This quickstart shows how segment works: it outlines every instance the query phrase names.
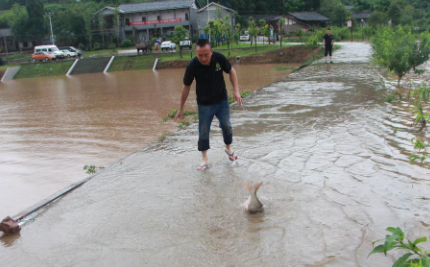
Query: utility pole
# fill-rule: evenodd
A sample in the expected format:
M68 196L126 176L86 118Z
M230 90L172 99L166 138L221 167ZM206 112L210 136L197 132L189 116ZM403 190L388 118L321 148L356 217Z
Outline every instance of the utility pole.
M208 15L207 26L209 26L209 16L210 18L209 13L209 0L207 0L207 11ZM208 39L210 43L210 33L208 30Z
M51 16L55 13L46 13L46 14L49 18L50 24L51 36L51 40L54 45L55 43L55 42L53 34L53 30Z

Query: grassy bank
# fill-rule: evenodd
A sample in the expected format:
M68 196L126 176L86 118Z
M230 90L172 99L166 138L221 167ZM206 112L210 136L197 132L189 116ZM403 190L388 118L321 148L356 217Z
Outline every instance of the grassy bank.
M148 69L152 68L156 58L161 58L160 62L164 62L180 60L188 60L192 59L195 55L194 51L184 51L181 58L179 52L169 53L146 54L137 56L117 56L111 66L109 72L129 70ZM249 56L254 54L259 54L276 50L280 49L279 45L258 45L257 49L257 53L255 53L255 47L249 47L249 44L238 44L241 46L233 46L230 50L230 56ZM229 57L228 49L224 46L219 46L221 47L214 48L214 50L223 54L227 57ZM283 46L284 48L288 46Z
M22 65L21 68L17 74L14 79L28 78L35 77L52 76L61 75L65 75L72 65L74 61L63 61L61 62L51 62L34 64L30 64Z

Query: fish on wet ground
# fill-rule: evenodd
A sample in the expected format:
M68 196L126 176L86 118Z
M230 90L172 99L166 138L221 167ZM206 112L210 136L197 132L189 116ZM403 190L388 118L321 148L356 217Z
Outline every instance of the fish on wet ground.
M257 193L258 189L261 187L262 183L263 182L258 183L254 185L248 185L250 184L244 182L245 189L246 189L250 196L245 204L246 206L246 210L251 213L254 213L259 212L263 210L263 205L259 199L258 200Z

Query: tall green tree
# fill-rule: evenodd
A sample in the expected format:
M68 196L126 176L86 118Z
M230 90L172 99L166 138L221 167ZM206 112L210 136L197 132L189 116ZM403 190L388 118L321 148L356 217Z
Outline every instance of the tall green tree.
M388 25L388 17L385 12L380 12L376 11L370 16L369 21L370 26L374 27L375 28L378 26L384 26Z
M400 23L401 18L402 14L402 9L401 5L397 2L392 2L388 9L387 14L388 18L391 19L392 23L392 25L399 25Z
M397 27L395 30L389 27L385 27L380 29L372 39L372 47L374 51L373 56L375 63L386 68L397 75L399 84L403 76L410 71L413 70L417 73L422 73L422 70L418 69L418 66L429 60L430 52L430 37L429 33L423 33L417 37L409 31L405 31L402 27Z
M184 40L188 35L188 32L183 26L179 25L177 26L175 26L171 40L176 44L177 49L179 49L180 56L182 59L182 51L179 45L180 45L180 41Z
M47 33L47 29L45 21L45 15L44 6L41 0L27 0L26 3L26 8L28 16L27 27L27 35L28 37L39 38L44 38Z

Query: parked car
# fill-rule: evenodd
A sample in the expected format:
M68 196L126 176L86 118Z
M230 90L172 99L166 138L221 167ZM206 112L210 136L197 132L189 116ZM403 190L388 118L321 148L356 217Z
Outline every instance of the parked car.
M162 51L167 50L172 50L176 48L176 44L173 42L169 41L165 41L161 43L161 49Z
M83 55L83 51L80 50L72 46L63 46L59 47L59 49L64 50L68 50L72 52L76 52L77 54L77 56L81 57Z
M44 61L55 60L56 59L55 55L51 54L47 52L41 51L40 51L32 54L32 61L35 62L40 61Z
M40 46L35 46L34 48L34 52L46 52L50 54L53 54L57 60L58 59L65 58L65 57L64 53L59 50L57 46L53 45L42 45Z
M72 57L76 57L77 55L77 53L76 52L72 52L68 50L61 50L65 56L66 57L70 58Z
M180 41L179 46L179 47L182 51L182 48L189 49L191 50L192 48L192 44L191 40L182 40L184 41Z
M250 36L248 32L249 31L244 31L244 32L240 34L239 39L241 41L250 41Z

